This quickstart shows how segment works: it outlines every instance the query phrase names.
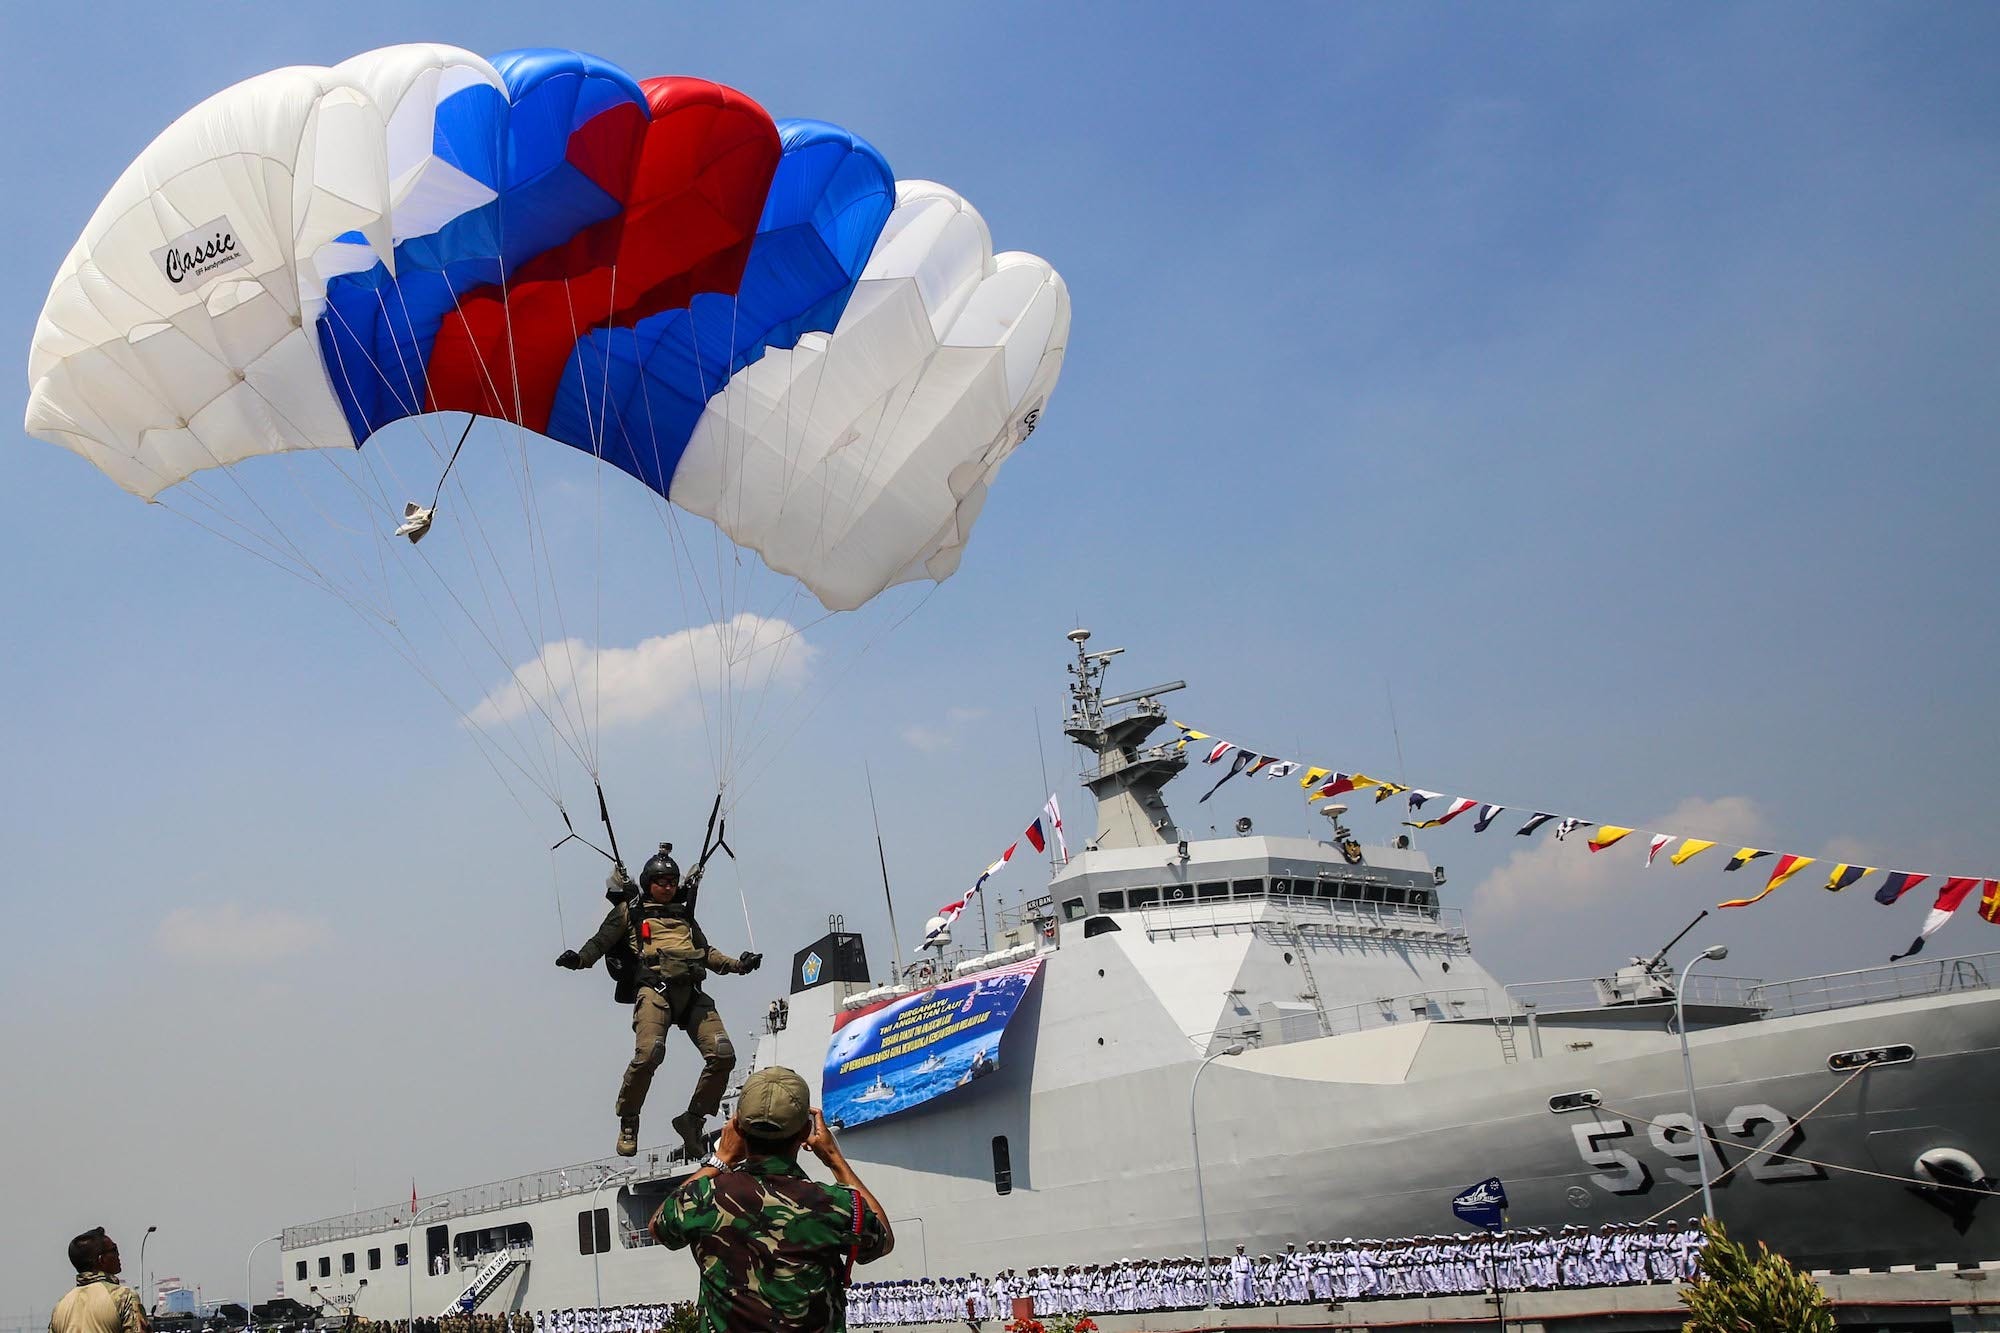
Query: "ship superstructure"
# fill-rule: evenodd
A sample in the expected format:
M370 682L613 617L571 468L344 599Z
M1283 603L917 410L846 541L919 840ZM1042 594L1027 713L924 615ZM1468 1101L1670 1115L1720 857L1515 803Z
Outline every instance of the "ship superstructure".
M784 1063L816 1078L838 1021L943 994L955 982L1040 964L991 1059L904 1110L842 1130L844 1149L892 1214L900 1244L871 1277L959 1274L1332 1239L1443 1231L1452 1194L1489 1174L1505 1180L1514 1226L1592 1224L1698 1213L1697 1142L1683 1077L1671 974L1657 958L1585 981L1505 987L1477 961L1458 911L1442 902L1444 876L1408 841L1362 846L1331 810L1325 837L1186 836L1163 797L1189 760L1178 741L1156 742L1170 685L1105 697L1107 663L1079 630L1065 730L1089 755L1082 782L1098 801L1096 832L1053 876L1046 894L1002 914L994 949L934 949L885 981L871 978L862 937L834 927L794 956L789 995L774 1001L750 1068ZM2000 1259L2000 1213L1979 1204L2000 1155L2000 954L1909 963L1784 983L1697 977L1683 1000L1717 1209L1726 1222L1815 1267L1853 1267ZM415 1308L544 1309L689 1298L694 1265L653 1249L643 1223L691 1164L662 1148L420 1200L414 1227L404 1205L286 1229L285 1277L378 1318L403 1313L406 1279ZM859 1100L897 1098L898 1069L883 1065Z

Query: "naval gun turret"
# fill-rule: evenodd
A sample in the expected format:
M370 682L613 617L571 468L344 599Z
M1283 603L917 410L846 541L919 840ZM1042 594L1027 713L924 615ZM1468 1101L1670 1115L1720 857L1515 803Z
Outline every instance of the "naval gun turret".
M1597 978L1594 983L1601 1005L1612 1006L1674 1001L1676 994L1673 969L1666 961L1668 952L1710 913L1705 909L1651 958L1635 957L1607 978Z

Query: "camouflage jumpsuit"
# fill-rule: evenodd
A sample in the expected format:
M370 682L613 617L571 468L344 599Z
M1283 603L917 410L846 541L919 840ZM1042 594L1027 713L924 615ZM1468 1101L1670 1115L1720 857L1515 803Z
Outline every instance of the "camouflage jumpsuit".
M851 1249L861 1265L882 1257L887 1236L886 1225L846 1187L813 1182L793 1161L780 1157L751 1157L738 1168L691 1182L669 1197L652 1219L652 1233L661 1244L672 1249L691 1247L700 1268L699 1307L701 1333L844 1333L846 1326L845 1270ZM862 1214L858 1247L853 1225L857 1206Z
M638 961L640 988L633 1008L634 1054L622 1080L615 1108L619 1117L639 1115L655 1073L664 1058L666 1033L671 1026L684 1030L704 1058L704 1066L690 1099L689 1109L706 1117L717 1114L735 1059L734 1047L712 1001L700 987L707 972L740 973L747 971L739 960L711 947L701 929L678 899L661 904L642 893L636 900L614 905L595 934L578 949L579 966L588 968L623 938Z

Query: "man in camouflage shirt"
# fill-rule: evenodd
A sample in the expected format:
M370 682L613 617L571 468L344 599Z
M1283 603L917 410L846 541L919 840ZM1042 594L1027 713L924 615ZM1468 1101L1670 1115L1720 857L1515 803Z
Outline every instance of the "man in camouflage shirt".
M702 1333L845 1333L848 1265L870 1263L892 1251L894 1239L882 1208L847 1163L800 1075L788 1068L759 1069L745 1081L735 1116L724 1126L714 1154L665 1201L650 1223L654 1238L670 1249L690 1247L700 1267L699 1314ZM837 1184L823 1185L807 1177L796 1160L803 1145L833 1174Z
M115 1282L122 1266L118 1247L100 1227L73 1238L66 1253L76 1273L75 1286L55 1307L49 1322L49 1333L148 1333L140 1297L134 1291Z

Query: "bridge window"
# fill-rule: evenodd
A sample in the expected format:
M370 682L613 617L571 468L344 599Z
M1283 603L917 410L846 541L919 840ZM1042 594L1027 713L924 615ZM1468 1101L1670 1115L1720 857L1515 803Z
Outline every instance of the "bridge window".
M1103 891L1098 894L1098 907L1100 912L1107 912L1123 910L1125 903L1125 895L1123 891Z
M1226 882L1207 882L1197 885L1197 896L1199 900L1210 900L1227 899L1229 895L1229 889Z
M1389 886L1385 892L1385 901L1390 904L1405 904L1408 900L1408 892L1405 888L1398 886Z
M1104 933L1119 932L1123 929L1114 918L1107 916L1094 916L1084 922L1084 938L1090 938Z
M1296 891L1293 880L1281 877L1272 879L1270 883L1270 893L1274 896L1292 896ZM1305 894L1310 895L1309 887Z
M370 1271L379 1270L382 1266L382 1250L378 1247L372 1247L367 1252L367 1266Z
M1074 921L1085 915L1085 900L1081 897L1064 900L1062 906L1063 916L1066 921Z
M299 1282L306 1282L308 1274L308 1268L307 1261L300 1260L295 1262L295 1280Z
M1011 1193L1013 1187L1012 1180L1010 1152L1007 1137L1003 1135L992 1138L993 1170L994 1183L997 1195L1005 1195Z
M1265 888L1263 879L1235 880L1232 885L1232 896L1237 899L1249 899L1265 897Z
M1127 895L1127 902L1129 907L1136 908L1157 903L1160 899L1161 890L1157 887L1131 889Z
M318 1258L318 1276L324 1279L332 1276L330 1256L323 1255Z
M342 1274L353 1274L356 1270L356 1255L352 1252L345 1252L341 1257Z
M579 1253L583 1255L601 1254L610 1251L609 1209L600 1208L593 1211L580 1211L577 1215L579 1246Z

